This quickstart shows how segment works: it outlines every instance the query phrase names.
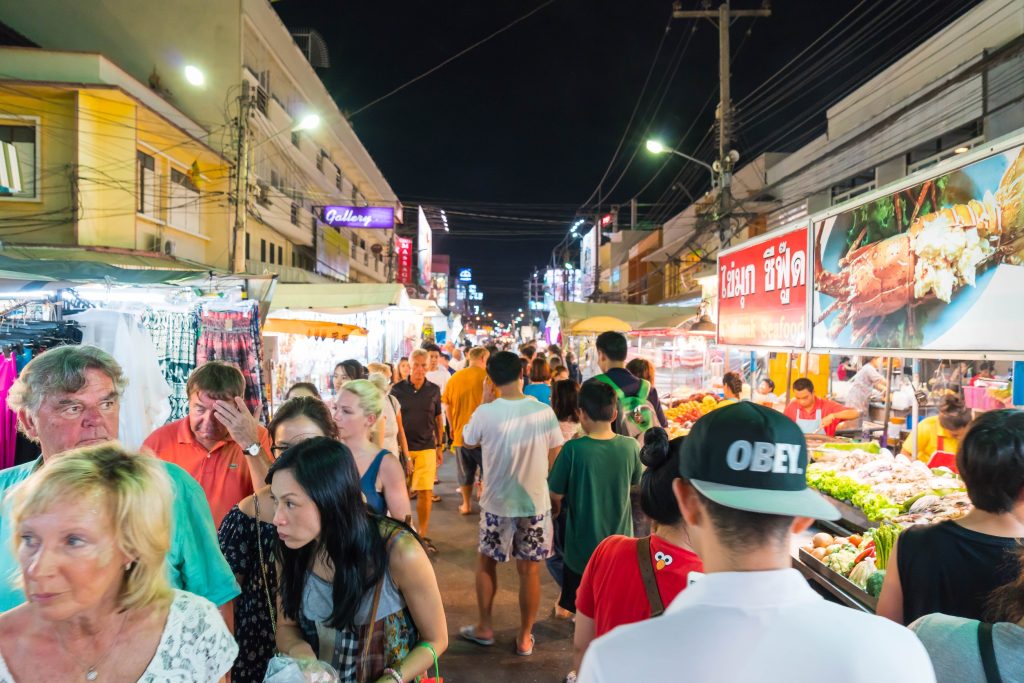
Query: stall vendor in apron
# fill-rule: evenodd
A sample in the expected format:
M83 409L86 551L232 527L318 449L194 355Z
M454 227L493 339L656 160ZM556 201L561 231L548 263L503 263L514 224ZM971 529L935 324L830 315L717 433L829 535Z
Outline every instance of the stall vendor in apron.
M956 458L959 444L970 426L972 415L960 396L951 394L943 396L938 415L922 420L902 446L902 454L909 458L913 458L912 448L913 440L917 438L917 459L923 461L930 467L946 467L956 472Z
M857 419L860 415L858 411L833 401L815 396L813 382L807 378L798 378L793 385L793 399L783 413L795 422L805 434L824 434L830 436L834 435L839 424L844 421Z
M863 419L869 415L869 408L870 398L873 390L885 391L888 387L885 377L881 374L880 369L884 361L884 357L876 357L860 368L851 382L845 398L845 404L859 412L857 423L851 426L856 428L861 426Z

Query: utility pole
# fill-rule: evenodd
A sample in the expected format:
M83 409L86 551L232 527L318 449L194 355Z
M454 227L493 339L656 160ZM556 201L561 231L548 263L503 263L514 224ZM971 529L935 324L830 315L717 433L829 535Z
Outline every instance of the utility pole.
M720 235L724 237L729 215L732 209L731 184L732 166L739 157L730 149L732 118L730 91L730 50L729 27L733 19L765 17L771 16L771 9L751 10L734 10L730 8L729 0L724 0L717 10L705 10L685 11L677 8L673 10L673 17L679 19L707 19L713 22L717 21L719 32L719 60L720 100L717 111L719 123L719 143L718 158L714 170L718 173L720 206L720 219L719 223Z
M239 101L238 136L236 164L235 211L235 220L232 243L232 263L231 272L236 273L245 272L245 248L248 201L249 141L249 118L251 102L250 93L250 87L248 81L242 80L242 91Z

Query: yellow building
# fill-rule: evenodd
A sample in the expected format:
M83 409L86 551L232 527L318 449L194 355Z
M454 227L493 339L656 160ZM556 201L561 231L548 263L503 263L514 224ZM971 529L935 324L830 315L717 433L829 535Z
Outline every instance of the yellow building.
M223 123L207 128L187 117L163 96L139 82L100 54L3 47L0 51L0 181L0 240L3 244L101 248L107 263L120 263L122 254L152 254L152 264L170 268L175 261L227 270L230 264L230 240L235 210L230 200L231 166L215 149L229 133Z

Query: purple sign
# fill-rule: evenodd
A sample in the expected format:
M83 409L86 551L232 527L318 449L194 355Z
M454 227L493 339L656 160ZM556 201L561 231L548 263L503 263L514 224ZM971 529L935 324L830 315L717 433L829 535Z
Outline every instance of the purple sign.
M329 225L337 227L381 229L389 229L394 228L394 208L388 207L324 206L323 211L323 221Z

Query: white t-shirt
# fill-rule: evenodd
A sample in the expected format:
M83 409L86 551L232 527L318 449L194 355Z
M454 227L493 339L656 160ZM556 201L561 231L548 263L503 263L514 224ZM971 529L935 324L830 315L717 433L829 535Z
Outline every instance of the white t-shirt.
M547 513L551 509L548 485L548 451L563 444L563 436L551 407L527 397L519 400L498 399L478 407L463 430L463 443L481 446L485 487L479 504L484 511L504 517L527 517Z
M447 370L439 366L438 369L426 372L426 379L438 386L442 395L444 394L444 390L451 375Z
M673 601L661 617L620 627L595 640L586 652L578 679L580 683L611 683L621 681L688 681L742 683L864 683L935 683L934 671L924 646L909 630L889 620L830 603L813 591L798 571L787 569L774 571L712 573L699 578ZM850 643L856 643L856 653L849 653Z

